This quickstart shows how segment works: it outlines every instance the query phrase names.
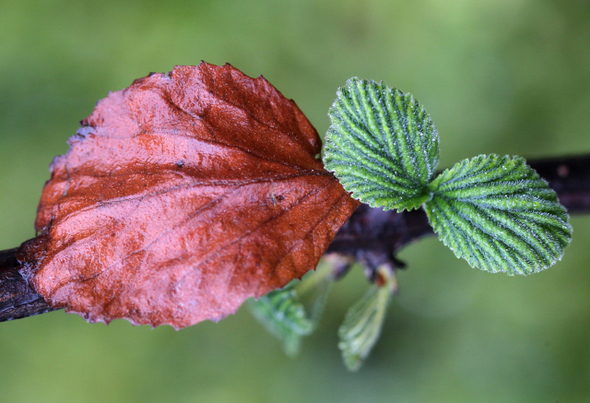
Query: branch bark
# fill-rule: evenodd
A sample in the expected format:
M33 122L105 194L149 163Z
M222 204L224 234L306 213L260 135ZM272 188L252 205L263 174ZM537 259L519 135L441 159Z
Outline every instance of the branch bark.
M16 257L17 248L0 251L0 321L5 321L22 318L48 312L56 309L47 305L44 299L32 289L19 273L19 263Z
M433 234L425 213L422 209L398 213L361 205L340 230L326 252L342 255L363 263L371 275L380 264L387 264L394 268L403 268L404 264L395 258L396 253L406 245L422 237ZM560 201L571 214L586 214L590 212L590 155L582 155L529 161L529 163L549 184L557 192ZM16 257L16 248L0 252L0 322L45 313L56 309L47 305L43 298L33 290L19 272L19 263Z

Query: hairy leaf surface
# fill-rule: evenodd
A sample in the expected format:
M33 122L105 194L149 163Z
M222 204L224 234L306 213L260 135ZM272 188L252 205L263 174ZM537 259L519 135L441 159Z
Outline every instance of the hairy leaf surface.
M558 201L556 194L536 172L528 166L523 158L493 155L481 155L470 160L465 160L445 171L434 180L430 187L434 197L424 205L429 221L442 241L453 250L456 256L466 259L471 266L491 272L505 272L509 274L528 274L540 271L550 266L562 257L564 249L570 242L572 229L569 224L566 210Z
M336 99L329 112L332 123L326 135L324 157L327 169L334 172L347 191L351 191L354 197L373 207L382 207L387 210L394 209L400 210L417 208L429 198L428 185L434 174L439 158L439 142L436 128L424 108L412 96L374 81L352 78L347 81L346 85L338 90Z
M51 178L43 190L36 223L40 236L22 246L18 257L24 264L23 273L50 305L79 313L90 321L108 322L123 317L136 324L169 324L178 329L207 319L218 320L235 311L249 296L259 297L314 268L337 231L358 205L315 157L321 150L321 138L293 101L287 99L262 77L252 79L229 65L217 66L203 63L198 66L179 66L167 74L152 74L99 102L91 116L84 120L78 134L70 139L68 154L56 158L51 166Z

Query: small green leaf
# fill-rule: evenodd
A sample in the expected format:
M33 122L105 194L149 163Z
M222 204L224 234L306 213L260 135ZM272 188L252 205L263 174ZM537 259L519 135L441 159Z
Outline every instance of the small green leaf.
M361 300L349 309L341 326L338 333L340 338L339 347L342 352L343 359L345 364L350 371L357 371L369 354L379 337L385 316L387 306L395 288L394 278L390 275L383 277L385 281L382 285L371 285Z
M481 155L470 160L464 160L441 174L429 185L434 197L424 204L429 220L442 242L452 249L456 256L466 259L471 266L491 272L504 272L508 274L528 274L540 271L552 265L563 256L564 249L570 242L572 229L568 222L568 215L564 207L558 202L557 195L521 157L490 155Z
M323 312L326 301L332 286L335 280L332 266L321 262L314 272L310 273L304 277L300 283L295 286L295 290L300 301L304 308L308 318L312 325L312 332L316 328Z
M272 334L280 341L286 354L292 356L296 355L299 351L301 343L301 337L308 335L313 331L314 325L306 316L304 307L300 302L292 284L281 289L273 291L257 300L250 300L250 309L255 318Z
M439 142L436 128L425 110L412 96L374 81L351 78L337 93L337 98L329 112L332 123L325 137L324 162L327 169L334 172L346 190L352 192L354 197L373 207L382 207L387 210L394 209L400 210L417 208L429 198L428 185L434 174L439 158Z
M302 337L309 335L316 329L331 287L335 279L331 265L327 264L320 264L314 273L308 273L299 283L291 283L282 289L276 290L262 297L258 300L250 300L250 309L256 319L274 336L278 338L287 354L294 357L299 351Z

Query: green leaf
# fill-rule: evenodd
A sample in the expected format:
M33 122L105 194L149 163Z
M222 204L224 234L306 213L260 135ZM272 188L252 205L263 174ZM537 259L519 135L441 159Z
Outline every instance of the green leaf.
M276 290L262 297L258 300L250 300L250 309L256 319L273 335L278 338L287 354L294 357L299 351L302 337L310 335L317 327L331 287L335 279L331 264L320 264L315 272L309 273L299 283L291 283L282 289Z
M332 123L325 137L324 162L327 169L334 172L346 190L351 192L354 197L373 207L382 207L386 210L395 209L400 210L417 208L429 198L428 185L434 174L439 158L439 142L436 128L425 110L412 96L374 81L351 78L337 93L337 97L329 112Z
M292 283L281 289L273 291L257 300L250 300L250 309L255 318L272 334L280 341L286 354L293 356L299 352L301 343L301 337L308 335L313 331L314 325L306 316L305 310L303 306L300 302Z
M510 275L519 274L524 275L540 271L552 265L563 256L564 249L570 242L572 229L568 222L568 215L565 208L558 202L557 195L521 157L490 155L481 155L470 160L464 160L441 174L429 185L434 197L424 205L429 221L443 243L452 249L456 256L466 259L471 266L490 272L504 272Z
M389 276L384 276L385 282L380 285L371 285L361 300L351 307L347 313L338 333L340 338L339 347L342 352L343 359L345 364L350 371L357 371L369 354L379 337L385 316L387 306L395 288L393 277Z
M304 308L308 318L312 325L312 332L317 327L325 306L331 287L335 280L332 266L321 262L316 271L308 274L302 280L295 288L296 293Z

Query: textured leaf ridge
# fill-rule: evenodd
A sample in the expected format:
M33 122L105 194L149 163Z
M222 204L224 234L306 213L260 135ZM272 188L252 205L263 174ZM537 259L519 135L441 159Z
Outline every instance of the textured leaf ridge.
M412 95L371 80L352 78L337 93L337 97L329 112L332 123L326 135L325 142L324 162L327 169L334 172L346 190L353 193L353 197L374 207L382 207L386 210L394 209L400 210L417 208L430 197L428 185L434 174L439 158L439 143L437 130L424 108Z
M570 243L572 228L569 224L566 210L559 202L556 194L538 174L520 157L500 156L492 154L464 160L439 175L429 186L433 196L424 206L431 224L441 240L460 258L464 258L473 267L490 272L504 272L510 275L518 274L525 275L544 270L561 258L565 247Z

